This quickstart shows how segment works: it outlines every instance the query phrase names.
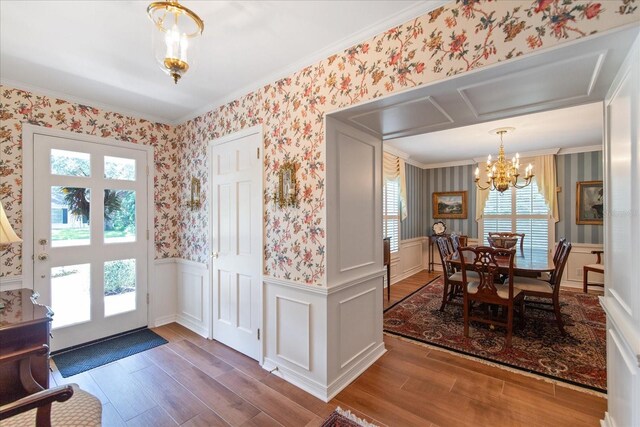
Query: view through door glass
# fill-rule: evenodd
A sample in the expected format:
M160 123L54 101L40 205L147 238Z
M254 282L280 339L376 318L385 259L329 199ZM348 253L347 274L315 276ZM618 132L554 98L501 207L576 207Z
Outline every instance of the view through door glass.
M52 349L60 349L146 325L147 259L147 176L146 151L137 149L41 135L34 135L34 289L41 294L41 302L50 306L54 310Z

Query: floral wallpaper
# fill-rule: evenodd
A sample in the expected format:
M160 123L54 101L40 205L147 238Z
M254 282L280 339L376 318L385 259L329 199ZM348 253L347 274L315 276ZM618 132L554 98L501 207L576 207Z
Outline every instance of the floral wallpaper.
M174 189L178 180L179 163L178 144L174 128L170 126L77 104L0 85L0 198L10 221L19 236L22 236L22 124L26 123L146 145L155 147L155 180L154 184L155 214L155 236L156 258L178 257L177 247L178 233L178 206L179 198ZM4 251L0 251L0 277L21 275L21 245L14 244Z
M202 178L206 188L207 171L206 146L208 141L260 123L264 128L265 209L265 273L270 276L321 285L325 284L325 189L324 116L327 112L455 75L639 20L635 0L616 0L600 2L565 0L511 1L488 1L458 0L365 41L179 126L180 154L184 172L180 182L182 198L188 199L190 175ZM209 251L207 237L209 204L205 199L204 208L197 212L184 211L180 218L180 257L206 263ZM277 170L286 160L299 162L300 203L298 208L279 209L271 199L277 185Z
M0 167L0 197L11 221L21 232L21 122L28 122L156 146L156 256L160 258L175 256L199 262L208 262L208 215L209 211L206 150L208 141L255 125L264 126L265 212L265 275L317 285L326 285L325 267L325 190L324 115L334 110L415 87L627 24L638 21L637 0L583 1L571 0L499 1L458 0L387 31L174 128L5 87L1 88L0 144L2 152ZM299 207L279 209L271 199L276 187L278 166L287 161L299 162ZM189 198L191 175L203 179L203 208L194 212L185 207ZM19 245L2 253L2 275L20 274Z

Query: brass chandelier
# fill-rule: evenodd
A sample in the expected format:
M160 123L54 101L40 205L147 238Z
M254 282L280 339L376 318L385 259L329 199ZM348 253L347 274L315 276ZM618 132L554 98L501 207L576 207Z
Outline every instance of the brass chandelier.
M490 133L500 135L500 145L497 160L492 163L492 158L489 154L486 167L487 180L485 186L480 185L480 172L478 167L476 167L475 174L475 183L480 190L496 190L502 193L512 187L519 189L528 186L531 182L534 176L532 171L533 167L530 163L525 169L524 181L518 182L520 174L520 161L518 152L510 161L506 160L504 151L503 140L503 134L512 132L516 128L508 127L491 130Z
M178 0L154 2L147 7L148 15L155 25L156 31L153 32L153 38L154 52L161 69L172 77L175 83L186 73L193 64L193 58L188 57L187 52L190 47L192 51L196 46L197 37L203 33L204 23L200 17L189 9L178 3Z

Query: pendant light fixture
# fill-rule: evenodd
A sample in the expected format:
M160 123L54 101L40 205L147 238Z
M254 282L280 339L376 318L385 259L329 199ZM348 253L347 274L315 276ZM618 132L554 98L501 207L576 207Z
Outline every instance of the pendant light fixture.
M200 17L192 11L181 4L176 0L161 2L152 2L147 9L148 15L155 25L153 36L154 53L161 69L171 76L176 84L181 77L186 73L193 64L193 52L197 43L197 39L202 33L204 29L204 23ZM189 56L187 50L192 50Z

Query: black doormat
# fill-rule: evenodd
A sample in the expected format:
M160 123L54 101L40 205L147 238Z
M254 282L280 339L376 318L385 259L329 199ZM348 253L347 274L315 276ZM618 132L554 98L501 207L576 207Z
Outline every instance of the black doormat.
M62 376L66 378L80 373L118 360L167 343L168 341L147 328L140 330L110 338L84 346L61 352L52 356L55 363Z

